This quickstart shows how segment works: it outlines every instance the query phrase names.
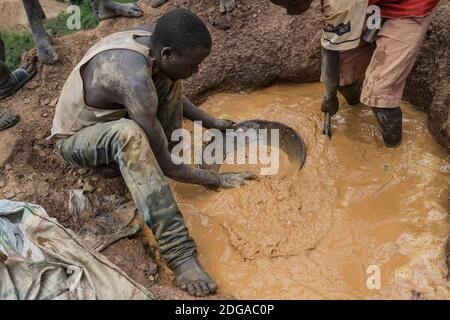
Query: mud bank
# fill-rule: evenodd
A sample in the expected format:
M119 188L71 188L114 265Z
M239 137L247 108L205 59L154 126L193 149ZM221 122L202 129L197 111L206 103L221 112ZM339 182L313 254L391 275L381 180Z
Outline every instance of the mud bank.
M0 102L0 107L20 115L22 119L17 126L0 134L0 197L37 203L42 206L63 225L77 231L77 225L67 211L68 190L78 188L96 191L106 195L114 194L125 195L127 191L121 179L106 180L90 170L74 170L63 162L52 144L44 139L49 135L56 102L65 80L87 50L102 36L134 25L153 24L160 15L170 8L178 5L190 8L201 15L208 24L215 40L212 54L201 67L200 73L185 83L185 93L199 104L213 93L249 91L280 82L313 82L318 80L320 71L319 46L321 16L317 2L312 10L301 17L288 17L280 10L266 1L248 0L240 2L240 7L231 14L224 16L217 13L217 0L172 0L167 4L156 10L150 8L147 1L139 1L145 13L141 19L121 19L105 21L95 30L83 31L67 37L54 39L61 60L53 66L40 65L36 76L26 87L13 97ZM449 0L442 0L416 67L408 82L407 97L429 114L431 131L449 151L448 128L449 67L448 58L449 31L447 24L450 12ZM186 294L173 287L173 278L162 264L159 278L149 276L153 264L149 262L157 253L155 247L148 251L139 239L121 241L105 252L107 256L126 271L134 279L153 290L160 298L188 298ZM250 250L245 256L258 256L255 250ZM439 248L443 248L439 242L433 242ZM213 274L220 277L219 272L212 270ZM195 220L190 220L190 225L195 225ZM378 142L372 141L370 145L375 146ZM315 279L311 277L306 285ZM129 252L127 257L121 252ZM305 242L305 248L311 245ZM187 208L186 202L182 205Z

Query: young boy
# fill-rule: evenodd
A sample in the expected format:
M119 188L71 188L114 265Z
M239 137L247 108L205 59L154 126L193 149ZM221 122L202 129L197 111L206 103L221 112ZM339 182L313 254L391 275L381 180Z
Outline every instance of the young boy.
M189 233L165 176L179 181L203 185L214 188L227 188L236 187L255 176L249 173L225 173L217 174L183 164L176 164L172 161L170 140L173 131L182 127L183 116L193 121L201 121L206 128L227 129L233 126L232 121L215 119L198 108L182 96L181 79L186 79L198 72L198 67L210 53L212 44L211 35L201 19L187 9L174 9L163 15L158 21L154 30L143 28L116 33L102 39L90 49L72 72L62 90L58 103L51 133L63 158L75 167L94 167L115 166L119 168L140 213L155 235L162 256L173 271L179 286L193 295L202 296L216 291L216 284L201 267L196 256L196 246Z

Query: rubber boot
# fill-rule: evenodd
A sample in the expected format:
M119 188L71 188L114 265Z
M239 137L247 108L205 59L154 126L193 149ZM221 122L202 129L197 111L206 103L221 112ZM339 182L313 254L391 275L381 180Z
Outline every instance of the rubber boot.
M382 108L372 107L372 110L379 124L382 137L384 141L385 146L389 148L395 148L401 145L402 141L402 112L399 107L395 108Z
M338 86L338 90L344 97L348 105L352 106L356 105L360 103L361 89L360 84L357 82L352 84L344 86Z

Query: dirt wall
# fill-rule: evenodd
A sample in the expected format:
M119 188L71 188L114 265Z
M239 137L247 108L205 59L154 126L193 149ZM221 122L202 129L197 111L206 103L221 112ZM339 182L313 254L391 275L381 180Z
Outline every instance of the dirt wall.
M145 17L139 20L122 19L118 22L104 21L97 32L109 31L111 26L115 28L142 23L153 24L159 16L170 8L178 6L187 7L199 14L208 24L214 39L214 48L212 54L201 67L201 72L185 83L185 90L195 101L200 101L209 94L220 91L238 91L264 87L276 82L309 82L318 81L320 76L320 40L322 19L320 11L320 4L317 0L308 12L298 17L290 17L268 1L249 0L239 1L240 7L229 15L223 16L217 13L217 0L173 0L159 9L152 9L143 1L139 2L145 10ZM442 0L435 12L435 17L429 29L415 67L409 78L405 92L405 98L429 114L429 128L438 141L450 152L450 117L449 113L450 99L450 60L448 47L450 43L450 30L447 25L450 20L450 0Z

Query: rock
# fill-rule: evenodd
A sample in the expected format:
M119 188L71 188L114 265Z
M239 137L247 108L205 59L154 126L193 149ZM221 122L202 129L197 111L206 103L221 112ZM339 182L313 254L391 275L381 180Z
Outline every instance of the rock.
M50 99L47 99L43 100L43 105L48 105L50 103Z
M59 98L56 98L52 100L51 101L49 104L50 107L55 107L57 105L58 99Z
M25 88L29 90L33 90L37 88L38 86L39 88L39 83L34 81L35 82L31 82L26 85Z
M24 104L28 104L32 101L28 98L24 99Z
M12 169L12 165L10 165L9 163L5 165L5 169L7 170L11 170Z
M78 173L81 175L85 175L88 171L88 169L84 168L80 168L82 169L78 169Z
M91 193L92 192L95 190L95 186L93 186L89 181L85 183L83 187L83 191Z
M2 188L6 186L6 183L5 182L0 180L0 188Z
M48 117L48 113L44 113L40 116L44 117Z
M13 199L16 195L16 193L12 192L8 192L5 194L5 198L8 199Z

